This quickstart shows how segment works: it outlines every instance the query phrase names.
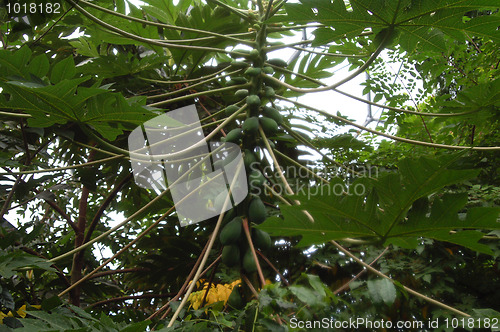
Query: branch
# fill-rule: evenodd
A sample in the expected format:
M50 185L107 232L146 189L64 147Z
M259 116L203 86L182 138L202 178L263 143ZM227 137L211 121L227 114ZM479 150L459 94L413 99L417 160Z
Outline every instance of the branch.
M427 146L447 149L464 150L488 150L486 151L500 150L500 147L478 147L456 146L447 145L443 144L433 143L408 139L388 134L375 130L366 127L345 119L339 116L331 114L327 112L289 99L278 95L275 96L275 97L282 100L287 101L296 105L300 107L309 109L315 111L328 117L331 117L337 120L366 131L388 138L395 140L416 145Z
M103 276L116 274L123 273L133 272L144 271L150 271L150 269L146 268L140 268L136 267L138 268L131 268L115 270L111 270L105 271L98 273L93 274L91 278L88 279L91 279L98 278Z
M135 299L158 298L173 296L174 293L158 294L149 293L147 294L138 295L126 296L118 297L105 300L93 303L88 306L88 308L92 308L92 307L101 305L113 302L126 301L124 300Z
M415 291L403 285L402 284L403 289L409 293L438 306L447 310L449 310L459 315L466 317L471 317L470 315L455 308L449 306ZM344 248L335 241L332 240L331 243L341 251L348 256L367 269L379 276L385 278L394 283L395 281L391 278L367 264L354 255L348 250Z
M192 28L183 27L161 23L149 21L133 17L116 12L83 0L77 1L86 5L115 16L123 18L132 21L138 22L142 24L147 25L155 26L167 29L183 31L192 32L203 34L215 37L229 39L240 43L250 45L248 46L253 46L253 42L237 38L232 37L231 34L225 35L209 31ZM242 34L233 34L236 35L253 35L250 33L244 33ZM186 40L180 40L176 42L186 42ZM73 1L67 1L71 3Z
M75 6L76 9L89 19L105 28L121 35L137 41L165 48L176 48L181 49L200 50L217 52L231 54L238 56L246 56L246 54L238 52L230 51L223 49L216 48L210 47L197 46L174 44L160 41L141 37L137 35L127 32L118 28L99 19L88 12L81 7L72 0L65 0ZM132 17L125 16L129 19ZM85 1L81 0L82 4Z
M96 226L98 222L105 210L109 205L117 194L126 183L132 179L133 174L131 173L124 178L123 178L121 182L117 184L113 190L106 198L99 208L91 222L86 233L83 243L85 243L89 241Z
M359 272L359 273L346 283L332 293L335 295L339 294L342 291L348 288L350 283L351 283L357 279L368 270L364 269ZM386 247L372 262L367 265L371 266L383 256L387 251L389 247ZM328 268L330 268L329 265Z
M258 274L261 282L262 289L265 285L265 279L258 259L255 248L252 241L250 233L248 224L248 220L247 218L243 218L243 226L244 232L248 242L250 250L251 250L253 258L254 258L257 269Z

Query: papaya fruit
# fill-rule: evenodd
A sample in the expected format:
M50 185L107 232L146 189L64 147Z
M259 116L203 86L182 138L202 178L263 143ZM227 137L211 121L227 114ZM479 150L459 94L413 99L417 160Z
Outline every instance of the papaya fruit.
M241 69L246 68L250 65L246 62L241 61L233 60L230 65L232 66L230 67Z
M260 57L260 53L259 50L255 49L252 49L249 53L249 58L253 59L251 60L256 60Z
M249 169L253 169L254 166L257 161L257 158L255 154L250 150L246 149L244 152L244 154L243 158L245 167Z
M243 300L240 291L241 287L240 283L233 288L233 289L229 297L227 302L229 306L235 309L241 309L243 308L245 304Z
M266 179L260 170L256 169L251 171L248 177L248 181L251 187L258 186L262 186L266 181Z
M268 86L267 85L264 89L264 95L269 98L274 97L275 95L275 91L272 87Z
M278 125L281 125L283 122L283 117L275 108L267 106L264 106L262 110L262 115L268 118L270 118L274 120Z
M228 133L225 138L225 142L238 143L242 136L242 133L240 128L235 128Z
M240 89L236 91L234 95L239 99L241 99L247 97L249 93L248 89Z
M240 107L239 107L235 105L231 105L227 107L226 107L224 112L226 116L229 116L233 114L238 110L239 110Z
M262 73L263 72L266 74L272 74L274 73L274 69L272 67L268 66L264 66L262 69Z
M257 133L258 131L259 125L259 121L257 117L250 117L245 120L242 126L243 131L245 134L252 135Z
M243 56L249 56L250 52L249 50L241 49L237 49L233 51L236 53L236 52L238 53L245 54L243 55L231 54L229 55L233 58L239 58Z
M252 273L257 271L257 266L251 250L249 248L245 253L243 257L242 265L244 270L249 273Z
M286 68L288 64L287 63L286 61L280 58L274 58L272 59L267 60L267 61L269 64L277 66L282 68Z
M248 212L248 217L250 221L255 223L258 224L262 223L266 218L267 217L267 213L265 205L259 197L255 197L250 203L249 205Z
M246 102L250 109L255 109L259 107L261 103L259 96L255 95L250 95L246 97Z
M278 126L275 120L265 117L261 117L263 118L259 118L260 125L261 125L264 132L269 135L275 135L278 130Z
M271 77L266 75L263 75L262 77L265 83L269 86L277 89L281 87L282 85L279 83L271 79Z
M248 76L258 76L261 72L261 68L251 67L245 70L244 74Z
M242 220L240 217L236 217L227 224L224 227L221 231L219 238L220 242L224 245L233 244L237 243L241 234L242 228Z
M234 245L227 245L223 247L221 261L226 265L230 267L233 266L237 265L240 261L240 251L238 246Z
M261 249L266 250L270 248L272 243L270 235L266 232L259 229L253 228L252 231L252 241L257 248Z

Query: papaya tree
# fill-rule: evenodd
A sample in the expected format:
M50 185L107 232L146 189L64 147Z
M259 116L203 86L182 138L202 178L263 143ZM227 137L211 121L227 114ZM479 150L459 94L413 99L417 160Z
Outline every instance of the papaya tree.
M495 1L337 0L266 1L216 0L175 1L147 0L140 4L123 0L3 2L0 8L0 117L0 198L1 236L0 267L0 320L5 331L104 330L291 330L315 327L335 330L378 327L410 330L500 327L499 286L499 156L498 5ZM204 206L191 207L223 211L197 224L179 224L178 205L170 186L153 189L139 183L134 168L133 131L162 116L192 106L200 120L202 143L214 141L237 145L247 194L233 206L227 194L207 199ZM368 120L361 125L347 106L335 103L337 94L350 98L352 104L368 104ZM364 96L345 89L346 84L363 77ZM322 107L307 102L317 94ZM195 166L177 172L187 178ZM336 70L347 66L350 71L342 77ZM343 324L354 318L357 326Z

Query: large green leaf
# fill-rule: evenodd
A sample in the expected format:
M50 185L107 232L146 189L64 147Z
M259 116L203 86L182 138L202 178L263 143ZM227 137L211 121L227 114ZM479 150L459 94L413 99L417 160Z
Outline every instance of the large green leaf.
M311 188L307 193L301 193L295 197L301 202L301 206L281 207L284 220L277 217L270 218L258 227L273 234L291 236L302 235L300 245L310 245L348 237L361 239L386 244L392 243L409 248L416 247L418 238L425 237L459 244L477 251L491 254L490 248L477 242L484 234L470 229L500 229L500 224L497 220L500 208L470 208L466 214L461 213L467 202L466 194L448 194L434 199L430 208L427 197L442 188L474 177L479 173L475 170L458 170L450 168L457 156L447 156L439 159L422 158L418 159L405 159L400 163L398 172L382 176L377 179L362 178L354 182L348 189L347 195L341 195L338 189L346 186L338 179L329 185ZM306 210L315 218L312 223L302 211Z
M499 16L491 15L480 16L469 20L463 20L464 14L473 10L488 8L495 8L499 5L495 1L479 0L425 0L417 1L405 0L391 1L369 0L351 0L348 5L342 0L325 1L321 0L301 0L301 3L289 3L285 5L287 15L273 19L280 21L291 21L301 25L311 22L320 22L328 27L317 29L314 33L316 37L315 45L319 45L334 41L345 37L350 38L358 36L362 31L371 31L376 35L383 29L394 28L394 36L400 35L399 42L406 51L413 51L418 46L423 46L430 50L446 51L442 34L447 34L459 39L465 38L464 31L471 35L482 36L496 41L500 40L499 32L497 28L500 24Z

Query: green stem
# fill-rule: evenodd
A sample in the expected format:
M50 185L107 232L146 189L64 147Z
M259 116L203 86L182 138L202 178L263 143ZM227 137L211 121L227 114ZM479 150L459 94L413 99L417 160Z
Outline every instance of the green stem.
M202 159L195 164L181 176L176 180L167 188L155 198L141 208L123 221L117 225L93 239L72 250L53 258L48 261L50 262L54 262L64 258L72 255L86 248L96 242L108 236L115 231L144 212L150 207L160 200L169 192L171 188L179 183L189 176L189 171L194 169L210 158L210 156L214 154L222 148L221 146L205 155ZM213 178L202 185L203 186L222 174L222 172ZM162 220L167 213L165 213L160 220Z
M142 80L154 83L161 84L181 84L195 82L213 77L227 70L230 66L227 66L222 69L214 73L196 78L183 80L171 81L158 80L139 77L138 78Z
M374 106L381 108L386 109L392 110L397 112L411 114L424 116L443 117L449 117L466 115L478 112L477 110L473 111L464 112L456 113L429 113L413 111L385 105L380 104L361 98L340 90L333 88L332 90L336 92L358 101ZM296 72L270 64L266 64L276 69L275 70L292 74L305 79L312 82L325 87L329 85L303 74ZM271 76L267 76L268 79L281 85L288 88L283 82Z
M231 54L238 56L245 56L246 54L238 52L230 51L223 49L208 47L174 44L160 41L147 38L144 38L120 29L99 19L88 12L71 0L65 0L67 1L75 6L75 8L81 12L85 16L96 23L109 30L117 33L121 35L137 41L152 45L159 46L165 48L173 48L182 49L199 50L208 51Z
M28 118L33 117L30 114L16 113L0 111L0 115L2 115L12 117L24 118Z
M280 125L287 130L289 134L299 141L301 143L316 151L318 153L324 158L328 160L337 166L342 168L351 173L358 176L362 176L364 175L334 160L323 153L311 143L301 136L296 133L293 129L285 124Z
M313 40L305 40L301 41L287 44L282 44L264 47L262 48L267 52L269 52L277 50L286 48L293 47L297 45L301 45L306 44L313 42Z
M29 174L43 173L48 172L56 172L70 169L74 169L102 163L113 160L122 158L126 157L123 155L117 155L110 157L101 159L77 165L46 169L38 170L25 171L0 173L0 176L3 175Z
M310 53L322 55L335 57L350 58L361 58L366 57L369 55L367 54L363 54L359 55L353 54L341 54L325 52L315 51L308 49L296 46L292 46L291 48L302 51Z
M347 124L372 133L378 135L398 141L412 144L417 145L425 146L448 149L461 150L476 150L491 151L500 150L500 147L478 147L456 146L447 145L443 144L433 143L408 139L388 134L375 130L366 127L345 119L339 116L331 114L323 110L318 109L284 97L276 95L276 98L292 103L300 107L309 109Z
M238 177L236 175L231 183L229 190L221 210L222 211L218 218L216 225L208 243L207 249L199 266L195 275L180 304L177 309L174 313L168 325L170 328L174 323L183 307L184 307L200 276L202 272L219 231L225 212L226 208L230 202L230 198L232 189L235 185ZM238 165L236 171L237 175L243 167L243 162L240 161Z
M92 7L100 11L119 17L146 25L155 26L167 29L182 31L193 32L208 35L214 37L223 38L235 41L246 45L253 46L253 42L233 37L229 34L225 35L209 31L192 28L183 27L161 23L149 21L133 17L119 13L83 0L78 1L78 3L82 3L87 6ZM192 41L194 40L181 40L173 42L183 42ZM243 34L234 34L237 35L253 35L250 33L245 33ZM73 0L67 0L68 2L73 3Z
M317 174L309 168L299 163L293 159L280 152L279 150L275 149L274 148L274 152L280 156L293 164L298 167L304 170L308 173L312 175L319 180L327 184L330 182Z
M240 70L233 71L219 77L218 76L207 79L194 84L174 91L162 94L148 96L147 99L153 99L169 97L176 94L186 91L188 91L196 87L201 85L206 84L219 79L223 77L232 75L236 73L241 72L241 68Z
M156 107L166 105L170 103L187 100L190 99L200 96L208 95L233 90L242 89L248 87L247 83L242 85L238 85L227 87L205 91L195 93L175 98L169 99L167 100L149 104L147 105L151 107Z

